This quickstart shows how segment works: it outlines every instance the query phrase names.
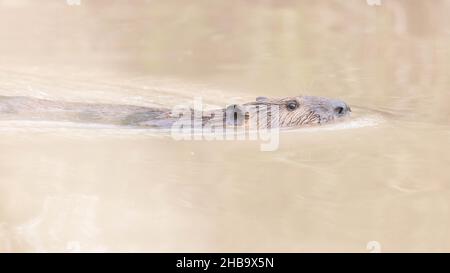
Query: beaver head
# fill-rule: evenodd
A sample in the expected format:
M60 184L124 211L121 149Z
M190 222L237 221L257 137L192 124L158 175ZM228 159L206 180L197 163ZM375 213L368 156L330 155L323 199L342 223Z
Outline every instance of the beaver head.
M274 107L277 107L278 122L278 126L282 128L292 128L309 125L322 124L338 120L343 118L349 115L351 111L350 107L344 102L340 100L313 96L296 96L294 97L276 98L258 97L255 102L252 102L241 105L234 105L230 106L226 109L227 115L227 121L231 120L233 124L237 125L242 124L242 121L252 119L251 115L247 115L249 107L256 107L259 114L263 111L267 111L267 115L269 119L270 124L276 116L272 114Z

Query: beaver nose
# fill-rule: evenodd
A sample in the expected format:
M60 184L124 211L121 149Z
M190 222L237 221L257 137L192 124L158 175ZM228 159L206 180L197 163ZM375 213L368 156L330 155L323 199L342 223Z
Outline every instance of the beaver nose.
M335 115L340 116L344 116L348 114L351 112L351 108L344 102L339 100L333 100L332 103L332 105Z

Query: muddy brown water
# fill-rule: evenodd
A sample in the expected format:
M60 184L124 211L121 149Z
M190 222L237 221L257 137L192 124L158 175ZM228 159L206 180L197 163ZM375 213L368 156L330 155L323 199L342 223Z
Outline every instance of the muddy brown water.
M353 108L352 118L344 123L324 127L280 132L278 149L263 153L259 141L176 141L166 133L68 122L0 121L0 251L197 251L247 251L264 252L345 251L368 252L373 244L382 251L450 251L450 203L450 106L449 78L450 42L449 1L384 1L372 6L361 0L340 1L133 1L133 5L122 1L82 1L78 7L61 1L1 0L0 5L0 96L29 96L58 100L168 107L189 102L200 96L206 106L253 100L256 96L289 96L302 94L341 98Z

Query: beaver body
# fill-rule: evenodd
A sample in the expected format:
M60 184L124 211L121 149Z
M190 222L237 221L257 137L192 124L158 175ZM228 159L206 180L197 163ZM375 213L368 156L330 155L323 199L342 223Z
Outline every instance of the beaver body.
M180 112L165 108L158 108L128 105L112 104L96 104L58 101L18 96L12 97L0 96L0 120L30 120L63 121L119 125L137 127L169 128L182 117L187 118L195 116L195 109L186 109ZM254 122L258 128L272 126L287 128L326 123L348 116L351 110L343 101L311 96L299 96L297 97L275 98L258 97L255 101L239 105L231 105L226 108L201 112L201 126L244 126ZM261 123L263 115L266 119Z

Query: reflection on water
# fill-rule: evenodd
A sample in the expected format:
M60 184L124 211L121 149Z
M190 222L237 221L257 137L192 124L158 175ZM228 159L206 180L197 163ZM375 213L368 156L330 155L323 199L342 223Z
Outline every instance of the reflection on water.
M446 11L450 8L450 1L382 1L381 6L371 6L362 0L338 1L186 1L134 1L132 5L125 2L82 1L80 6L71 6L62 1L0 0L0 95L23 95L60 100L171 106L189 101L200 95L208 105L222 106L231 101L244 102L259 96L317 95L343 99L352 106L353 116L349 122L324 128L295 130L281 133L279 150L262 153L256 141L175 141L166 134L87 125L80 127L62 123L2 122L0 132L0 251L367 251L368 242L379 242L382 251L449 251L449 205L450 121L449 94L450 24Z

